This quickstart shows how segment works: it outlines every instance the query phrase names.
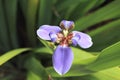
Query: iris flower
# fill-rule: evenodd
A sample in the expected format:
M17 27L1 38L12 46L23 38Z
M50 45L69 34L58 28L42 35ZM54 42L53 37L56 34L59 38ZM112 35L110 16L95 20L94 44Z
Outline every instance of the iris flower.
M52 57L53 66L55 70L58 74L63 75L69 71L71 67L73 61L74 55L73 57L73 53L70 47L70 45L77 46L77 45L84 49L87 48L91 47L93 43L92 44L92 40L90 36L89 35L82 32L76 31L72 31L70 30L74 28L74 22L72 21L62 20L64 21L61 21L59 26L44 25L40 26L41 27L37 30L37 34L41 39L50 41L58 45L56 48Z

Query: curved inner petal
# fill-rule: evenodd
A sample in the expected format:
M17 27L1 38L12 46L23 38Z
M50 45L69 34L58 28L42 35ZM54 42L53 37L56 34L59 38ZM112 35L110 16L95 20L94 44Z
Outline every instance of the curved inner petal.
M52 57L53 63L53 64L55 71L61 75L62 75L68 72L72 64L73 59L73 55L72 51L70 47L64 46L59 45L56 49Z
M56 34L61 31L61 30L62 29L57 26L44 25L43 26L39 26L41 27L37 30L37 35L42 39L47 40L51 40L50 35L49 37L50 32L54 32Z
M57 36L55 32L50 32L49 35L51 39L52 42L55 42L57 40Z
M74 22L72 21L62 20L60 24L62 27L63 28L68 29L72 29L74 26Z
M79 46L83 48L87 48L91 47L93 43L91 37L87 34L81 32L75 31L71 32L73 33L73 37L77 34L78 34L80 35L80 39L77 41Z
M75 46L77 46L78 42L80 39L80 35L79 34L75 34L72 39L72 44Z

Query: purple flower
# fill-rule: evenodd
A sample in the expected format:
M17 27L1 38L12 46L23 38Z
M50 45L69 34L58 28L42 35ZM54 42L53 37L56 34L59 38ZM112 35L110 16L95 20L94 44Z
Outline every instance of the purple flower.
M74 31L70 32L71 29L74 28L74 23L73 21L69 21L63 20L62 22L61 20L60 27L58 26L54 26L46 25L40 26L40 27L37 31L37 35L42 39L51 41L51 42L59 44L55 50L53 55L52 58L53 66L55 70L58 74L62 75L66 73L70 70L72 64L73 58L73 53L70 47L68 47L72 44L73 46L77 46L78 45L82 48L87 48L91 47L93 43L92 44L92 40L91 37L87 34L77 31Z

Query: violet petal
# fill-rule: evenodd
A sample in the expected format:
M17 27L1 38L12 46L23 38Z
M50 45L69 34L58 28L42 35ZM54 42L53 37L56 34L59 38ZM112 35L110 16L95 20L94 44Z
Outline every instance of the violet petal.
M57 34L57 33L61 31L61 30L62 29L57 26L44 25L40 26L40 27L37 31L37 35L42 39L47 40L51 40L50 35L49 37L50 32L53 32Z
M62 20L60 24L64 26L65 29L69 29L74 27L74 22L72 21Z
M49 35L51 39L52 42L55 42L57 40L57 36L55 32L50 32Z
M75 31L71 32L73 33L73 39L77 33L78 34L80 35L80 39L77 41L79 46L82 48L87 48L91 47L93 43L91 37L87 34L81 32Z
M80 39L80 35L79 34L75 34L73 38L72 39L72 44L75 46L77 46L78 42Z
M62 75L68 72L72 64L73 58L73 56L74 58L73 53L70 47L64 46L59 45L56 49L52 57L53 65L54 68L56 72L60 74L61 75Z

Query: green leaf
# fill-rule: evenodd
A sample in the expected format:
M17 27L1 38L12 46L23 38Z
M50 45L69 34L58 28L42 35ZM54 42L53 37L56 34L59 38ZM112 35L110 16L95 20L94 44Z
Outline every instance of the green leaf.
M70 8L72 7L70 6L74 6L79 4L80 2L80 4L85 3L90 3L89 0L73 0L75 1L71 0L63 0L62 2L62 0L61 1L61 3L59 0L57 5L56 3L56 7L58 11L66 10ZM94 2L92 1L96 2L96 0L92 0L91 2Z
M57 4L56 7L58 11L64 10L63 9L66 9L70 7L70 5L72 6L72 5L75 5L82 1L81 0L75 0L73 1L73 0L66 0L61 2L62 2ZM71 4L73 4L71 5Z
M120 42L117 42L117 43L103 50L98 57L97 60L90 64L86 67L87 69L95 71L99 71L105 69L113 67L120 65L120 53L119 55L120 49Z
M38 48L33 50L33 52L43 54L43 53L46 54L44 53L53 54L53 51L52 50L45 47L41 48Z
M40 0L39 5L40 3L39 7L38 18L38 24L41 25L46 24L50 24L52 15L52 5L53 1L51 0Z
M100 51L109 46L119 41L120 41L120 34L119 36L120 32L120 26L119 28L120 24L120 19L118 20L116 20L105 25L101 27L99 27L99 28L94 30L89 33L91 35L93 42L93 46L88 49L88 50L93 51Z
M9 74L9 75L2 77L0 77L0 80L13 80L14 78L13 74Z
M32 75L32 78L37 78L36 80L38 79L38 80L47 80L48 79L48 74L46 72L45 68L42 65L36 58L32 57L30 58L26 61L25 66L27 69L28 70L28 76L27 76L27 80L32 80L30 79L31 77L30 75ZM35 79L34 79L35 80Z
M74 57L73 64L85 65L90 63L94 61L97 57L96 55L93 55L92 51L91 53L89 52L84 51L80 49L72 47L72 50L74 54Z
M114 67L116 68L112 68L105 70L92 74L93 77L99 78L99 80L120 80L120 75L119 77L120 73L120 68L118 67ZM93 79L92 78L92 80L93 80Z
M114 19L118 17L120 14L120 9L119 11L120 7L120 4L119 6L120 1L118 0L116 0L114 1L102 8L92 13L87 16L85 16L79 19L75 22L76 26L75 29L78 30L83 30L87 28L100 22L103 21L110 19Z
M6 22L4 9L3 6L2 0L0 0L0 39L1 37L0 42L0 50L6 50L4 51L8 50L6 51L10 50L10 44L8 35L7 26Z
M21 49L16 49L5 53L1 56L0 57L0 65L4 64L6 62L16 56L22 53L23 52L30 50L30 48L19 48Z
M25 14L26 18L26 23L27 33L28 41L28 45L33 46L37 45L36 44L36 36L35 32L36 34L35 28L36 24L35 26L36 22L36 17L37 13L38 5L39 0L28 0L27 5L26 3L27 7L26 16Z
M97 57L94 55L88 52L86 52L82 50L76 48L72 48L74 55L73 65L72 66L69 72L62 77L76 76L80 76L88 74L94 72L86 69L85 70L85 65L89 64L95 60L96 60ZM47 69L48 73L52 75L54 77L59 77L61 76L57 74L52 67L48 67Z
M96 5L97 1L98 0L91 0L93 1L89 0L85 0L85 1L78 2L80 3L78 5L74 5L76 6L73 10L72 12L71 10L70 16L70 20L76 20L80 18L80 17L84 15ZM68 15L67 13L66 15Z
M97 1L94 7L98 7L99 6L104 2L106 1L104 0L97 0Z
M6 21L6 23L8 27L8 30L10 39L9 39L11 43L12 48L18 48L19 47L17 37L18 37L17 33L16 22L17 16L16 18L17 14L16 16L17 12L17 4L18 0L4 0L5 4L4 6L5 8L5 14L7 23ZM11 21L11 19L12 19L12 20Z
M54 43L40 39L38 39L42 42L40 43L44 43L42 44L46 46L45 47L50 51L53 51L55 47Z
M31 71L28 71L27 76L27 80L43 80L41 78Z
M25 18L26 16L26 12L28 4L27 4L29 0L18 0L18 1L20 5L20 7L24 16Z
M106 70L100 71L89 75L83 76L78 77L80 76L77 77L71 77L70 80L81 80L79 79L84 80L120 80L120 75L119 77L120 73L120 68L116 67L113 67L115 68L111 68Z

